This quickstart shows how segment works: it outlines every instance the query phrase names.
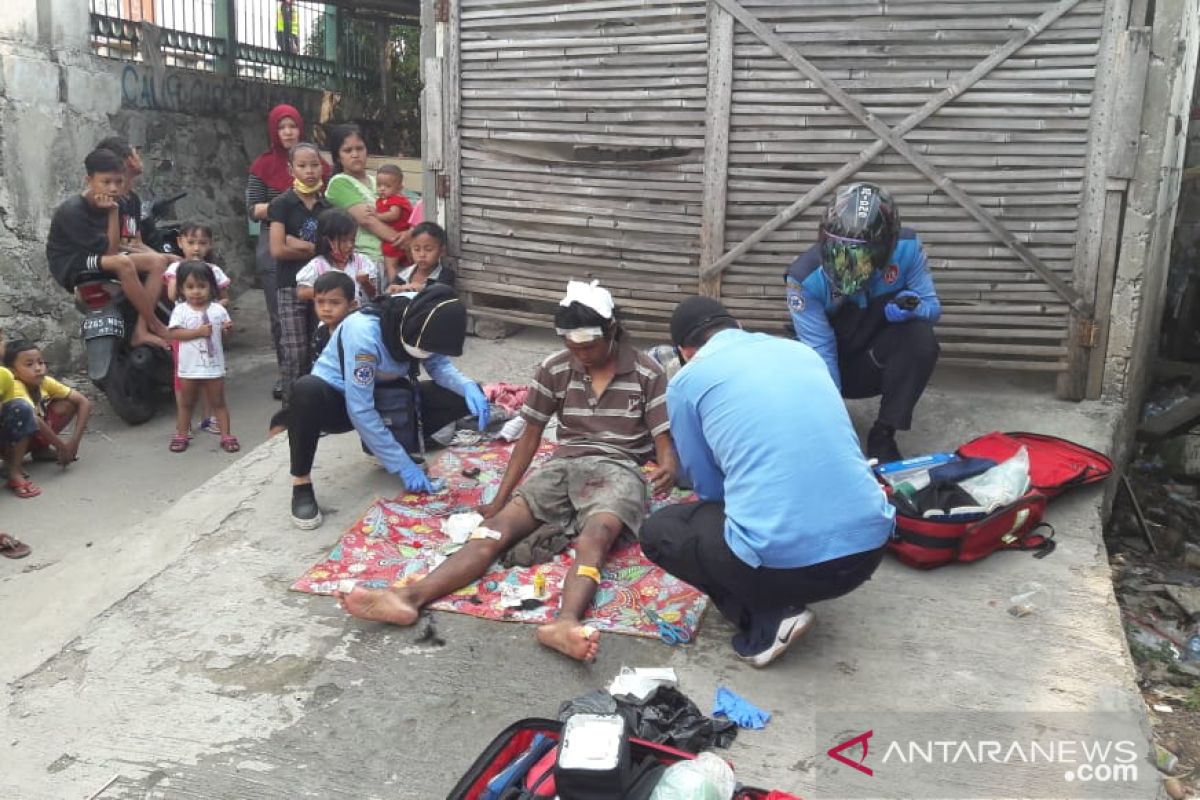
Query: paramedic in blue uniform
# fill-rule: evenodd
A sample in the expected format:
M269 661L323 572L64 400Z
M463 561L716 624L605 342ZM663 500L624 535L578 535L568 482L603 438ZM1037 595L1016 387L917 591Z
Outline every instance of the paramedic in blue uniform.
M745 331L718 300L697 296L680 302L670 321L671 338L684 365L667 386L667 408L680 468L701 501L666 506L647 517L638 535L644 554L666 571L703 591L737 630L731 642L737 656L755 667L764 667L779 657L812 626L815 618L809 604L839 597L857 589L876 572L896 516L866 462L845 406L822 360L809 348L787 339ZM771 421L788 420L782 429Z
M417 360L433 380L419 382L421 412L425 431L429 434L467 414L478 415L480 431L486 426L490 409L482 388L461 373L448 358L462 354L466 328L466 309L453 290L442 284L433 284L418 293L399 295L379 307L379 314L364 309L348 315L333 333L310 373L297 381L293 389L288 428L293 481L292 522L303 530L317 528L323 522L310 476L320 434L357 431L369 449L389 472L399 477L409 492L431 492L434 488L424 470L416 464L390 432L375 405L375 383L406 377Z
M866 450L868 457L887 462L901 459L894 432L911 428L913 411L933 371L939 351L933 327L942 311L921 243L913 230L901 227L898 210L888 190L869 183L856 183L839 187L819 227L819 243L796 260L786 274L787 300L797 339L813 348L824 360L843 397L852 399L881 396L879 413L869 433Z

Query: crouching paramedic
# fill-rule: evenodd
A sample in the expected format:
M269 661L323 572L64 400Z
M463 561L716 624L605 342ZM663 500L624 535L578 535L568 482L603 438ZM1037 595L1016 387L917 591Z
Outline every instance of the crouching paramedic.
M820 224L820 241L792 264L786 275L787 300L797 339L815 349L825 362L834 381L845 398L881 397L878 416L867 437L867 456L885 462L901 459L894 432L911 428L912 413L932 374L939 350L933 329L941 310L922 245L913 230L901 227L899 212L889 192L870 183L855 183L838 189Z
M843 596L869 579L881 561L895 515L862 455L848 413L821 359L809 348L789 340L744 331L724 307L713 298L695 297L681 302L671 318L671 336L685 365L670 381L666 402L681 469L701 501L664 507L647 518L639 535L644 553L666 571L702 590L738 629L731 642L737 655L757 668L771 663L810 628L815 618L808 604ZM789 419L786 431L768 421Z

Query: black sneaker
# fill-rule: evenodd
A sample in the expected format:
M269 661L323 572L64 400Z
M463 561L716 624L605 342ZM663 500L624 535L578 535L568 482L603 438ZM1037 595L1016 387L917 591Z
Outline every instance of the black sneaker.
M293 524L297 527L304 530L312 530L322 525L322 516L315 498L315 494L311 484L294 485L291 504L291 516Z
M876 422L868 433L866 453L868 459L877 459L880 464L885 464L901 460L902 456L895 441L895 428Z
M282 400L283 394L282 380L280 379L275 382L272 389L272 397L276 400Z

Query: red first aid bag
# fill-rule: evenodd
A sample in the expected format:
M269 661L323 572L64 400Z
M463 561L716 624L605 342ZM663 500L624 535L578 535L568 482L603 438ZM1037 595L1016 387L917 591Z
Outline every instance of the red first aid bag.
M984 458L1001 463L1017 455L1021 447L1026 447L1030 462L1030 488L1021 498L992 512L981 519L965 521L910 516L897 509L896 528L888 548L904 563L919 568L932 568L955 562L973 562L1001 549L1034 550L1036 557L1043 557L1054 549L1053 528L1043 521L1047 501L1069 489L1102 481L1111 474L1114 466L1108 457L1097 451L1055 436L1020 432L993 432L970 441L958 448L956 454L964 458Z

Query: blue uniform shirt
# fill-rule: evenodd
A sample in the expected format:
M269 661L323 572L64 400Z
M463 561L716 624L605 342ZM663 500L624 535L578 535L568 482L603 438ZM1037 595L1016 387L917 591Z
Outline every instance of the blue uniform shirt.
M362 313L352 313L338 326L313 367L312 374L344 394L348 415L354 427L371 450L390 473L399 475L401 469L411 466L413 462L387 429L374 403L375 380L408 376L411 361L396 361L388 352L382 341L379 316ZM434 355L420 362L436 384L462 395L471 381L459 372L447 356ZM345 360L339 364L339 341Z
M875 274L859 292L846 297L833 287L821 266L821 247L815 245L793 262L786 275L787 300L797 339L813 348L825 362L835 383L840 389L841 383L835 334L830 320L848 301L864 309L869 299L908 290L920 296L922 302L916 311L919 318L932 324L939 320L941 307L928 266L925 252L915 231L904 227L887 266Z
M809 348L793 341L739 330L725 330L712 337L669 383L667 401L672 433L682 469L702 500L725 502L725 539L732 551L748 565L783 569L807 566L882 547L892 532L895 513L870 471L843 402L821 359Z

